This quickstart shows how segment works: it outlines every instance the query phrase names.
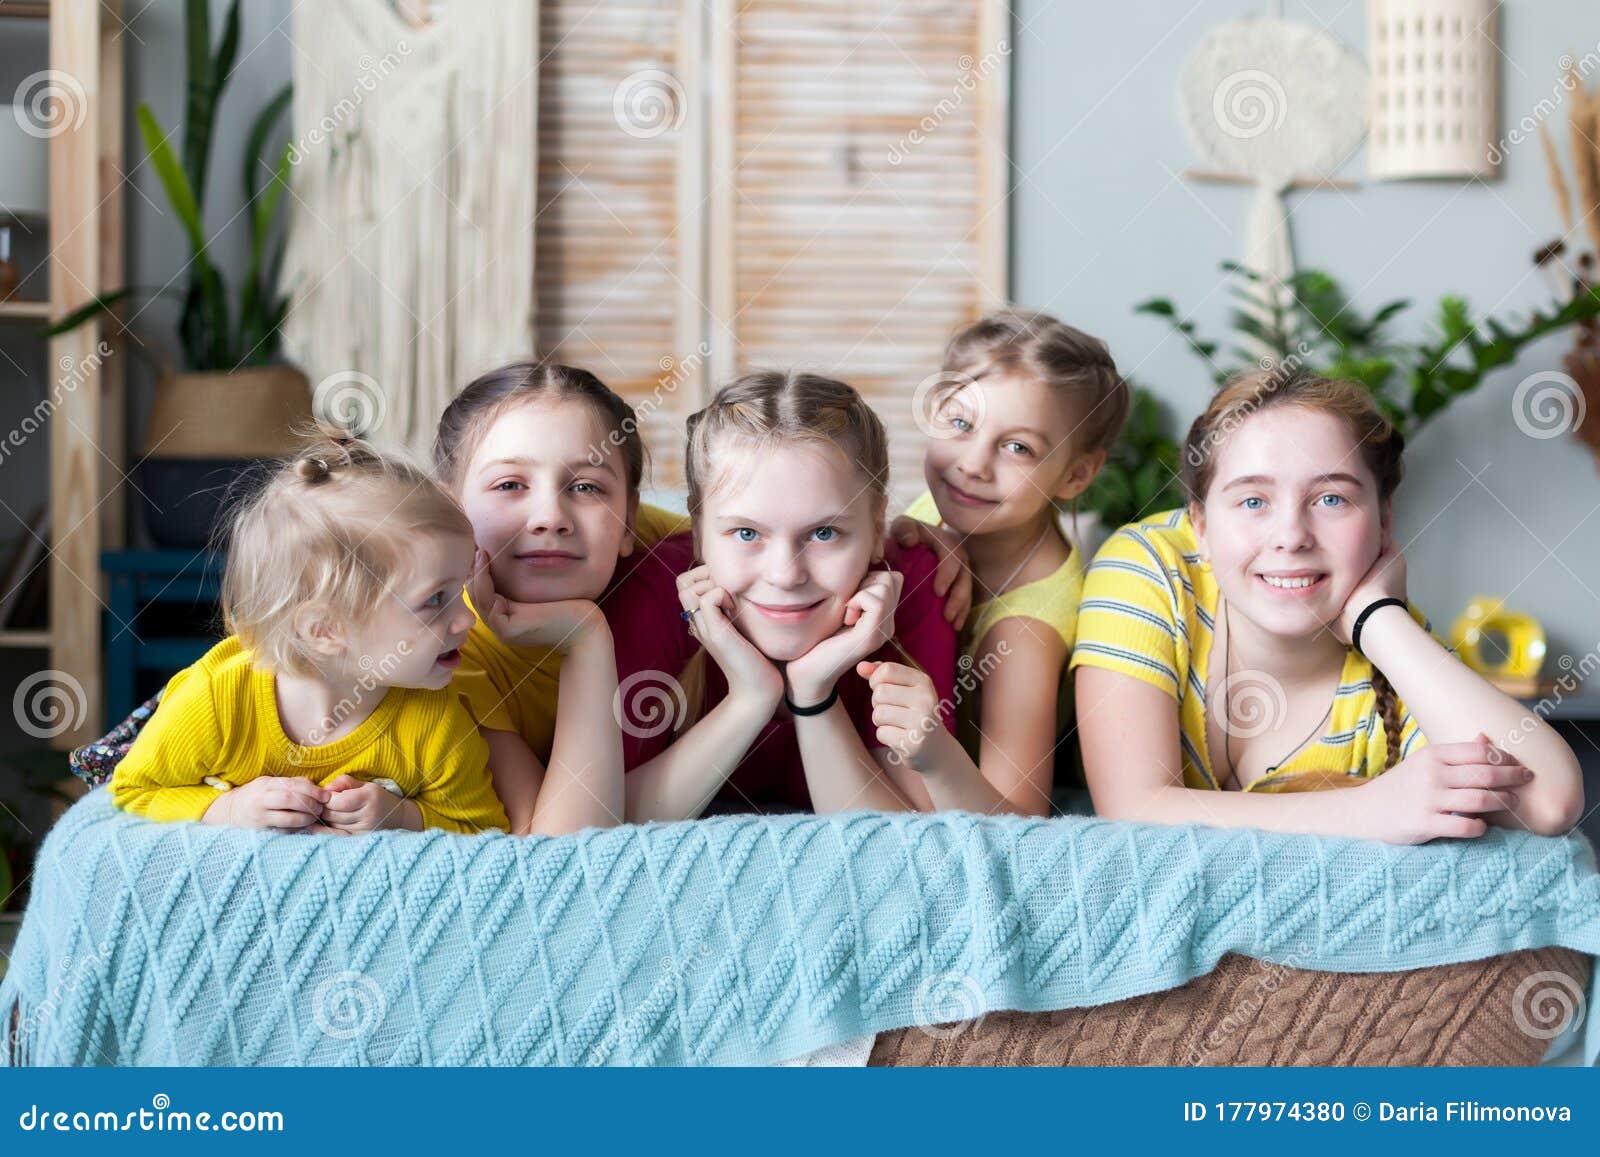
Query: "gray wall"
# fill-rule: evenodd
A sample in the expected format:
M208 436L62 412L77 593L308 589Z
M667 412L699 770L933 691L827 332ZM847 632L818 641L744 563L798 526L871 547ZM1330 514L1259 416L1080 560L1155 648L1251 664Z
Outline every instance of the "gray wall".
M1180 428L1202 406L1209 385L1197 365L1155 320L1132 314L1135 301L1169 295L1212 331L1221 331L1227 310L1216 273L1217 262L1241 256L1248 189L1189 183L1176 175L1196 159L1177 118L1174 81L1198 38L1226 20L1262 12L1268 5L1240 0L1130 0L1108 7L1077 0L1015 0L1013 290L1019 301L1052 310L1109 340L1121 364L1168 402ZM1448 622L1474 593L1504 594L1545 620L1557 646L1580 654L1600 645L1600 469L1573 439L1530 440L1511 422L1510 393L1525 374L1558 365L1565 338L1542 343L1428 428L1414 446L1399 516L1417 596L1437 622ZM1335 273L1363 307L1405 295L1418 301L1407 323L1418 334L1440 293L1457 292L1485 311L1513 310L1543 301L1527 257L1558 228L1536 141L1511 148L1499 182L1366 182L1361 153L1344 167L1360 189L1292 194L1291 219L1299 263ZM1600 41L1600 10L1584 0L1508 0L1501 14L1503 124L1515 122L1553 91L1562 52L1584 52ZM290 75L289 0L248 0L237 74L222 106L212 204L237 205L240 180L237 153L253 113ZM128 39L132 101L147 100L170 128L182 109L181 2L159 0L137 8ZM130 268L143 284L164 284L182 268L187 246L147 165L129 198ZM1354 0L1289 1L1286 16L1322 25L1358 52L1365 53L1364 5ZM223 231L218 253L224 269L236 277L244 255L241 221ZM169 334L175 307L158 302L142 318L156 334ZM229 214L212 211L211 226L223 227Z
M1109 339L1121 364L1168 403L1180 428L1203 404L1209 386L1198 366L1155 320L1133 315L1131 305L1147 296L1168 296L1194 311L1203 328L1221 331L1226 299L1218 291L1217 262L1239 256L1250 191L1190 183L1177 176L1196 158L1178 122L1174 83L1188 53L1200 37L1223 21L1265 10L1243 0L1125 0L1113 7L1083 0L1015 0L1013 293ZM1557 366L1565 339L1550 339L1424 431L1411 453L1400 524L1417 598L1442 625L1475 593L1510 594L1517 606L1544 618L1557 650L1581 654L1600 645L1600 469L1571 438L1535 442L1511 422L1511 389L1528 373ZM1461 293L1481 310L1525 308L1542 300L1528 254L1554 234L1556 217L1535 141L1510 149L1501 180L1367 183L1360 153L1344 167L1356 190L1292 194L1292 228L1301 265L1328 269L1353 290L1359 306L1407 295L1420 303L1409 323L1417 333L1440 293ZM1510 0L1502 6L1502 120L1505 125L1529 112L1553 91L1558 56L1600 42L1600 11L1584 0ZM248 0L236 77L221 109L211 203L237 206L240 182L238 155L249 120L291 73L290 0ZM132 22L126 33L130 86L129 163L142 156L131 124L131 106L147 100L170 129L182 114L181 0L155 0L130 7ZM150 168L140 163L128 198L129 268L135 281L160 286L179 274L188 252ZM1289 0L1286 15L1321 25L1364 54L1364 5L1357 0ZM44 67L42 39L25 22L0 22L0 81L8 92L27 71ZM29 507L43 492L43 446L7 462L3 490L14 510ZM238 277L245 238L239 221L224 229L216 256L229 277ZM169 334L176 308L152 303L139 321L157 335ZM1 333L4 349L26 368L44 361ZM10 427L20 397L38 397L0 389L0 415ZM137 435L148 383L134 373L134 416ZM223 227L230 213L212 210L211 228Z
M1241 0L1126 0L1111 7L1058 0L1017 0L1014 57L1014 295L1029 305L1047 309L1109 340L1121 366L1167 401L1181 430L1203 405L1210 385L1199 365L1157 320L1131 313L1138 300L1165 295L1192 312L1203 331L1222 332L1228 307L1216 272L1219 261L1241 258L1249 189L1186 182L1177 175L1198 161L1176 113L1175 81L1195 43L1218 24L1267 9ZM1512 371L1499 373L1424 430L1414 443L1398 513L1415 599L1444 627L1474 594L1510 595L1515 606L1543 618L1555 649L1580 655L1600 645L1600 468L1573 438L1537 441L1521 433L1511 418L1511 391L1530 372L1558 367L1568 339L1553 338L1531 349ZM1299 264L1335 274L1363 308L1404 296L1417 301L1402 336L1420 336L1440 294L1459 293L1480 310L1497 314L1546 302L1528 256L1560 230L1537 140L1511 148L1499 181L1367 182L1363 152L1341 169L1360 189L1290 194L1291 223ZM1585 0L1507 0L1501 11L1502 132L1553 93L1561 53L1592 51L1600 39L1600 9ZM1366 7L1355 0L1289 1L1285 16L1323 26L1364 57ZM1565 110L1552 123L1565 136Z

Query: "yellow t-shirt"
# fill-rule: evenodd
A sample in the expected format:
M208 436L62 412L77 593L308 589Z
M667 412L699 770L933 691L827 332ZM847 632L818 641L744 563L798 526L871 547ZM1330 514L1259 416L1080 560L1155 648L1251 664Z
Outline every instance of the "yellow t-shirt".
M1092 666L1132 676L1168 692L1179 704L1184 783L1192 789L1218 788L1219 778L1211 767L1206 739L1208 664L1219 592L1213 572L1200 558L1192 526L1184 510L1174 510L1122 528L1107 541L1090 565L1079 610L1079 636L1069 667ZM1283 791L1342 785L1342 777L1372 777L1386 769L1387 739L1373 688L1371 662L1351 647L1347 653L1325 734L1276 769L1246 785L1246 790ZM1427 741L1402 702L1400 749L1403 758Z
M561 655L554 649L512 646L499 639L480 619L476 619L462 650L462 662L451 681L476 721L484 729L510 731L520 734L541 761L547 763L551 754L557 705ZM639 545L648 548L668 536L689 529L691 520L682 515L641 503L636 516L635 531Z
M509 828L505 812L491 785L486 744L453 689L374 688L371 693L382 697L373 712L348 735L327 744L301 747L284 734L277 709L273 674L253 664L237 637L229 636L168 682L158 707L116 769L109 786L118 807L159 821L200 820L221 789L205 782L208 777L238 787L264 775L307 778L323 786L346 774L364 781L389 780L419 806L425 826L466 833Z
M998 657L979 654L985 637L1003 620L1020 617L1035 620L1059 635L1070 655L1075 645L1079 604L1083 585L1083 570L1079 552L1074 548L1067 559L1051 574L981 602L975 602L962 629L962 670L957 672L957 688L961 689L968 673L976 667L981 675ZM975 686L972 693L964 696L958 708L958 730L964 746L976 758L981 737L978 733L980 690ZM925 492L905 511L908 516L933 526L942 525L942 518L930 493ZM1057 736L1069 731L1073 717L1069 682L1064 669L1057 700Z

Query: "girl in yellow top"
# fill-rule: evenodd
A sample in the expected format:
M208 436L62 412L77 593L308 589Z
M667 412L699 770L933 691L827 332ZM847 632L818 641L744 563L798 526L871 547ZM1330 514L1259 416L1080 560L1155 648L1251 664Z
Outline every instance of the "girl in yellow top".
M619 564L648 565L648 546L689 525L687 519L638 503L646 455L636 416L629 405L587 370L547 362L521 362L499 367L468 384L442 414L434 445L435 471L466 511L479 552L470 601L475 614L455 683L488 744L491 773L515 833L548 832L585 817L595 826L623 822L623 740L612 710L617 682L613 635L597 604L619 573ZM571 727L568 722L592 717L592 727Z
M1055 752L1071 721L1065 670L1074 642L1083 565L1059 523L1059 505L1078 497L1095 478L1126 417L1131 394L1104 343L1045 314L1006 310L986 317L953 336L929 398L924 467L928 490L892 528L904 545L920 540L940 551L946 562L936 580L936 593L958 592L968 569L978 596L964 627L961 670L957 673L959 745L939 727L932 681L923 673L898 663L870 668L880 740L921 772L936 807L1043 815L1049 810Z
M221 601L230 636L169 681L159 706L115 771L109 789L120 808L155 819L349 834L379 829L436 827L463 833L506 828L506 817L487 773L485 744L449 684L472 618L462 599L473 561L470 526L459 508L422 471L341 436L325 435L276 473L239 514L233 527Z
M1405 602L1406 572L1391 524L1392 497L1400 481L1403 440L1361 385L1272 371L1246 375L1223 388L1189 430L1184 460L1189 507L1123 528L1100 551L1087 575L1072 666L1084 763L1096 811L1110 818L1299 831L1416 843L1440 836L1478 837L1492 824L1551 834L1570 829L1582 812L1579 766L1570 748L1546 723L1467 668L1437 642ZM1333 787L1353 789L1318 795L1295 794Z

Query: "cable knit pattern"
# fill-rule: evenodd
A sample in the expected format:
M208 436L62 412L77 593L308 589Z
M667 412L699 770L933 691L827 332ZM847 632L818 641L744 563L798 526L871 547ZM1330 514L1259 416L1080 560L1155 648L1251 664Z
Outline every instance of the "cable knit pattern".
M870 1032L1012 1010L1080 1009L1178 988L1213 971L1227 952L1319 972L1394 973L1541 947L1600 952L1600 880L1587 842L1494 831L1479 840L1418 848L1200 827L1151 827L1086 819L980 818L963 814L727 817L543 838L393 832L354 838L256 833L187 823L158 824L118 811L99 789L72 807L41 848L28 912L0 996L6 1064L765 1064ZM1310 995L1234 1034L1247 1054L1343 1056L1373 1034L1436 1033L1430 982L1391 976L1382 1007ZM1193 1042L1148 1008L1138 1014L1153 1055L1183 1053ZM1085 1030L1084 1059L1113 1060L1127 1051L1114 1017ZM1323 1047L1325 1013L1339 1048Z
M913 1027L879 1033L869 1063L882 1066L1435 1066L1527 1066L1539 1063L1555 1030L1575 1021L1584 1009L1574 997L1590 983L1591 958L1563 947L1526 950L1476 961L1389 973L1358 974L1286 968L1230 953L1212 973L1173 990L1099 1006L1048 1012L1000 1012L930 1029Z

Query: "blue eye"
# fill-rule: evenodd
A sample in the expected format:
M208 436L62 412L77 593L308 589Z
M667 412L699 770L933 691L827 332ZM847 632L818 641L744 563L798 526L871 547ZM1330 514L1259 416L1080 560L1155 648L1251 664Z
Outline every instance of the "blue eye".
M581 481L573 484L571 488L574 492L585 494L598 494L602 493L601 488L593 482Z
M1345 504L1346 500L1342 495L1330 493L1321 496L1318 500L1332 507L1340 506Z
M1257 510L1264 509L1265 504L1265 500L1256 496L1251 496L1242 500L1240 504L1247 509L1252 510Z
M812 532L813 538L819 542L829 542L833 541L838 537L840 532L836 527L829 526L818 528Z
M1018 455L1027 455L1031 456L1032 452L1030 448L1025 444L1017 441L1012 441L1005 444L1005 448Z
M754 542L758 536L754 529L747 527L738 527L731 532L738 541L747 543Z
M437 609L444 605L445 597L445 592L439 591L428 597L422 605L424 609Z

